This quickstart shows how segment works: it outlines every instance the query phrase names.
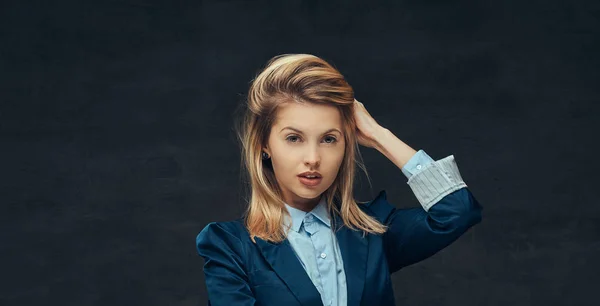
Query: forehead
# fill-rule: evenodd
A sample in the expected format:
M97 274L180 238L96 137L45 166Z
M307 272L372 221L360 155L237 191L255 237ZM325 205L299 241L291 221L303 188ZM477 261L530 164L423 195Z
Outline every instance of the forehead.
M303 130L309 130L313 129L317 131L323 129L336 128L341 129L342 124L340 112L337 107L331 105L308 103L289 102L279 106L274 126L286 126L290 125Z

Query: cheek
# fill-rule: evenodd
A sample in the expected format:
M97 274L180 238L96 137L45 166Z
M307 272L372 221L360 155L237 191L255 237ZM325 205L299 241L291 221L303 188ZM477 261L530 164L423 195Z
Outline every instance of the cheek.
M293 154L279 152L276 156L272 158L273 168L277 174L281 174L290 173L290 171L295 171L297 168L297 162Z
M336 159L337 163L341 163L344 157L345 153L345 147L343 143L339 145L341 146L340 147L336 152Z
M344 155L344 151L342 150L341 152L339 151L332 155L328 162L329 168L331 172L337 173L340 167L341 167L341 163L343 162Z

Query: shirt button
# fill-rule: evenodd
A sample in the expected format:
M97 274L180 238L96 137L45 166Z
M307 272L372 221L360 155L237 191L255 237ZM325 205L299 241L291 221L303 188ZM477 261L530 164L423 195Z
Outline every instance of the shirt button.
M324 257L325 259L327 255L325 253L321 253L320 256L320 257L324 259Z
M419 163L416 167L416 168L420 170L422 167Z
M306 218L307 221L312 221L313 218L312 215L307 215Z

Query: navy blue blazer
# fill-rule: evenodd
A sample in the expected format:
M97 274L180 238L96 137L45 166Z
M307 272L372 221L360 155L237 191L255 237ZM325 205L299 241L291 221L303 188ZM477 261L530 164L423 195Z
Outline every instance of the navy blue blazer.
M390 275L404 267L428 258L453 242L482 219L481 206L466 186L445 196L426 211L422 207L398 209L388 202L385 190L381 191L375 199L359 206L367 213L389 227L387 232L379 235L369 234L363 236L362 232L351 230L343 225L338 216L334 216L337 230L336 235L342 255L347 284L348 306L363 305L395 305L393 290ZM271 243L256 237L256 245L251 240L241 218L234 221L209 223L196 237L197 252L205 259L204 270L210 305L217 306L244 305L298 305L311 306L322 305L320 295L297 258L288 240L278 243Z

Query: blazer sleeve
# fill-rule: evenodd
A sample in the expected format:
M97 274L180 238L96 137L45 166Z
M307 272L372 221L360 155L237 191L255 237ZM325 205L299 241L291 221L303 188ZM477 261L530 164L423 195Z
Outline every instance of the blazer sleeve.
M204 267L205 281L208 293L209 301L209 305L216 306L245 305L254 305L256 301L248 284L248 280L241 254L245 254L243 244L237 235L223 223L216 222L212 222L205 227L197 236L196 241L197 253L205 259Z
M470 228L482 220L482 207L470 191L460 176L452 154L444 159L426 165L423 170L411 176L408 181L422 207L398 209L388 202L385 190L381 191L375 199L367 204L367 207L380 222L388 226L388 231L383 234L383 245L390 273L396 272L402 268L428 258L452 243Z

